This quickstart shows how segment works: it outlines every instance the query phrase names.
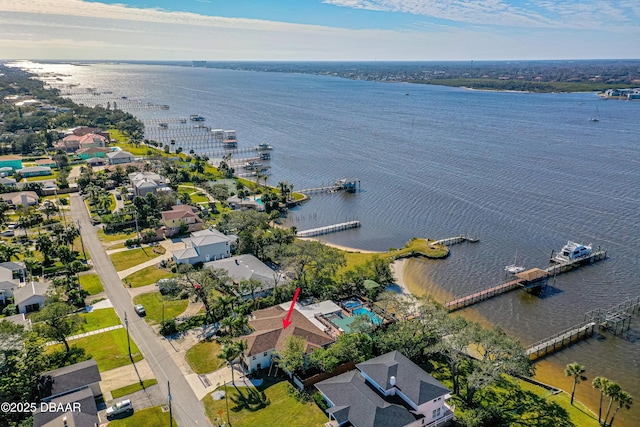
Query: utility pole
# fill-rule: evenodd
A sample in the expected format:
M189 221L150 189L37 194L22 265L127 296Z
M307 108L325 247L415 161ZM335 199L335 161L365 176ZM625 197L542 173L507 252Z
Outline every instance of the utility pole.
M130 340L128 324L127 312L125 310L125 320L124 318L126 329L128 346L128 350L129 356L133 363L133 360L131 352Z
M170 383L168 380L168 403L169 407L170 423L170 427L174 426L173 425L172 416L172 398L170 388Z
M80 237L83 254L83 256L86 263L87 259L83 241L81 234L82 229L81 228L80 220L77 220L77 223L79 235Z

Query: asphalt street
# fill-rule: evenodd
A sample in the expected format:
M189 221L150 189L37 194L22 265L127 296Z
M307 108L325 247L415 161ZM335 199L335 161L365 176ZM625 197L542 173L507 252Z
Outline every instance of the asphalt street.
M161 338L135 313L130 295L122 283L111 261L98 238L95 228L90 221L90 217L83 200L78 194L71 194L71 212L75 222L79 226L84 245L89 253L95 270L101 280L107 295L114 307L116 312L124 324L125 312L127 316L130 336L135 342L147 360L158 382L163 395L167 396L168 389L167 385L169 380L172 394L172 412L175 420L180 427L196 427L213 425L208 421L203 407L179 369L161 343Z

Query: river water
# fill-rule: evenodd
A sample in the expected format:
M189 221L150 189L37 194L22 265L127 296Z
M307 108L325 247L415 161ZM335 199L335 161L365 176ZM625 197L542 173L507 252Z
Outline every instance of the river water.
M179 117L200 114L212 128L236 129L241 148L266 142L274 146L267 185L286 180L299 189L325 185L341 178L358 178L362 186L358 194L320 194L290 213L289 222L302 230L358 218L363 226L358 229L322 236L328 242L374 251L400 246L413 237L443 238L463 233L479 238L481 243L455 245L445 261L410 260L405 279L442 302L498 284L505 279L504 266L514 262L529 267L546 267L552 249L559 250L569 239L607 248L609 259L557 277L540 297L515 291L458 312L487 324L496 324L528 345L582 321L585 312L598 308L608 308L640 294L639 278L640 168L640 141L637 124L640 118L640 102L605 101L590 93L554 94L498 93L435 86L352 81L333 77L129 64L103 64L86 66L42 65L45 70L66 73L65 82L114 93L98 98L103 105L112 96L170 105L170 111L134 111L141 119ZM623 389L640 399L640 319L635 317L630 331L621 338L605 332L537 362L537 378L570 391L571 381L563 375L564 365L575 361L587 366L588 381L578 386L577 397L597 412L598 396L589 384L595 376L604 376L620 383ZM640 426L640 404L628 411L621 410L616 419L616 426ZM600 122L588 121L598 111Z

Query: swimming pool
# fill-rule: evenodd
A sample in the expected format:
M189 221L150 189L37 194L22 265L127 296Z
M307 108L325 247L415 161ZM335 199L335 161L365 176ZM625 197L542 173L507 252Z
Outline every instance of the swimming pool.
M365 315L369 317L372 323L376 325L381 325L383 322L383 320L366 307L361 307L354 310L353 311L353 315L356 316L361 315Z
M362 303L360 301L354 300L349 300L343 302L344 307L348 309L352 309L363 306L362 305Z

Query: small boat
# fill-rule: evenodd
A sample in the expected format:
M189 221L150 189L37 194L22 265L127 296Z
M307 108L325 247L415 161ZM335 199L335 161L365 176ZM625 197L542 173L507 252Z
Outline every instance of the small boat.
M197 115L190 115L189 119L192 121L204 121L205 119L205 118L201 116L196 114Z
M273 150L273 147L270 145L266 143L261 143L259 144L258 145L258 150L261 151L269 150Z
M263 164L255 161L250 161L246 163L244 167L248 170L254 170L259 168L263 166Z
M596 115L592 117L589 118L589 121L592 122L599 122L599 111L597 107L596 108Z
M505 269L506 272L514 275L519 273L525 271L525 268L516 264L517 255L517 251L514 257L514 263L511 265L506 266Z
M587 257L591 254L592 246L591 244L587 245L583 245L572 241L568 241L567 243L561 250L553 259L558 262L567 262Z

